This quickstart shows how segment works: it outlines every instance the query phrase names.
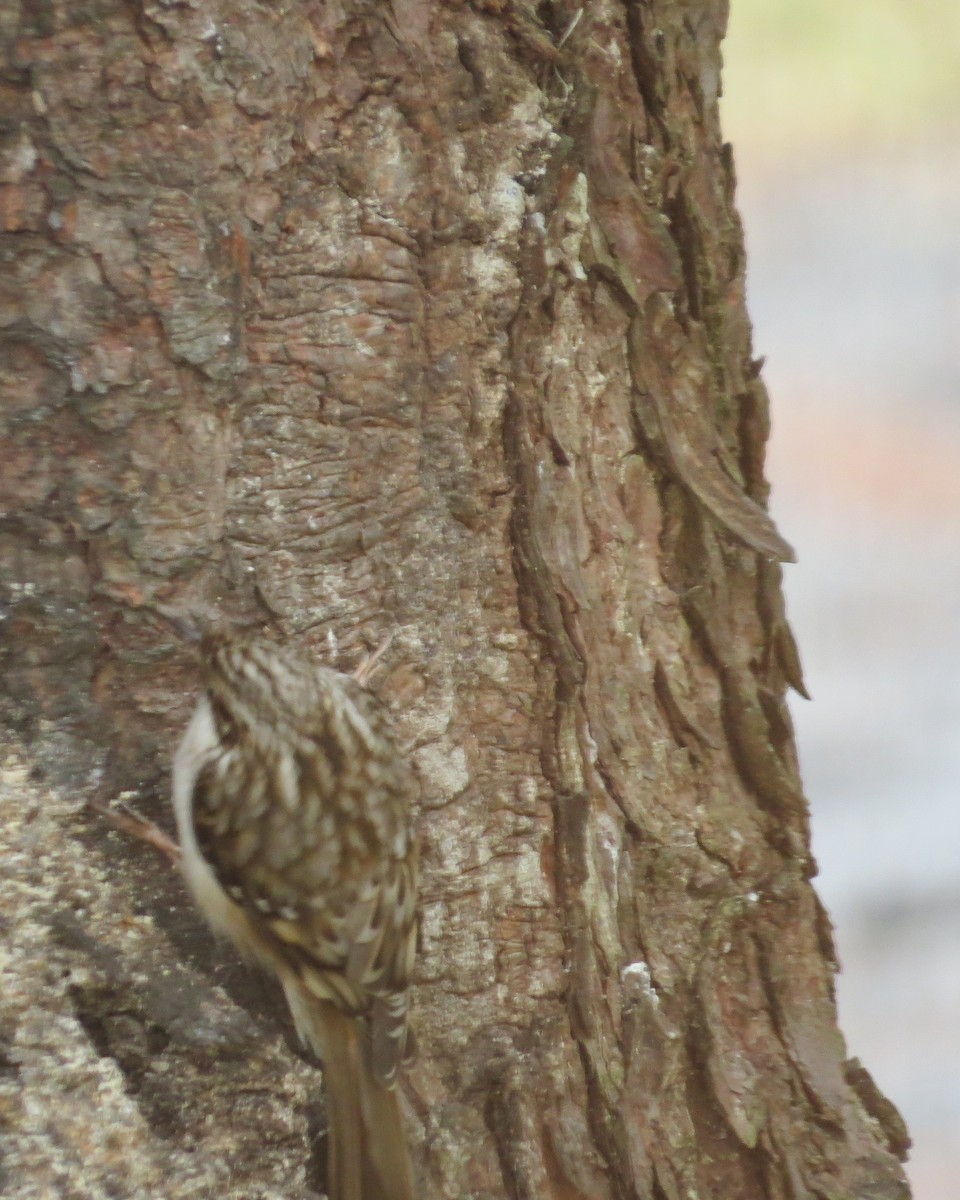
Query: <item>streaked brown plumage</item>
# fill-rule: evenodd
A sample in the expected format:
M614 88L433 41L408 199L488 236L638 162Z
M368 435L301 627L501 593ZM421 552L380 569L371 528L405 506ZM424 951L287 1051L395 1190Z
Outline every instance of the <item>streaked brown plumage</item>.
M174 765L174 800L187 880L208 922L281 980L300 1037L323 1059L329 1105L329 1200L413 1200L412 1172L394 1082L407 1042L407 991L415 953L418 858L411 811L416 779L392 739L383 709L355 680L269 642L219 636L204 640L204 692L177 752Z

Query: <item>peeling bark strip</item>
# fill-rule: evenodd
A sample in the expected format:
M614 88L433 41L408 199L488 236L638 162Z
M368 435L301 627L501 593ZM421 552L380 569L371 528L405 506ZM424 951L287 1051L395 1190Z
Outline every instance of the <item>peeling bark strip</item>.
M0 781L4 950L0 1024L6 1179L16 1194L315 1198L323 1189L323 1123L313 1071L281 1037L283 1001L204 936L173 874L79 803L124 798L164 823L169 749L193 700L194 670L162 614L226 615L279 628L309 652L348 670L392 632L378 688L394 706L423 780L423 937L413 1007L421 1047L406 1100L424 1200L902 1197L906 1131L836 1032L829 925L812 890L807 817L783 692L803 679L783 608L778 561L792 554L765 511L766 395L751 354L732 166L717 123L723 0L532 5L506 0L261 6L249 0L50 1L3 15L0 149L3 585L8 609L3 717L29 738ZM73 1117L78 1094L101 1113L95 1128Z
M665 462L677 480L685 485L721 525L747 545L768 559L793 562L796 558L793 549L778 533L769 515L738 486L717 460L722 451L714 430L703 420L709 409L710 397L701 356L699 366L674 361L666 372L656 366L656 355L648 360L643 320L637 315L627 334L633 385L653 408L654 424L643 426L650 446L661 446ZM659 306L651 322L669 314L668 306ZM650 380L652 372L657 372L658 378Z

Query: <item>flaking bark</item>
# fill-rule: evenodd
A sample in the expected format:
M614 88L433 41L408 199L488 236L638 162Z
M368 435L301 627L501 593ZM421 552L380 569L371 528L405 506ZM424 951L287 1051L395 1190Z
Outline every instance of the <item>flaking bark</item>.
M902 1198L904 1129L836 1031L830 927L813 891L807 815L783 693L803 685L781 598L778 562L792 553L766 512L767 400L751 350L732 162L717 121L723 0L534 6L517 2L257 5L248 0L54 2L4 11L0 174L3 517L0 581L7 592L3 711L12 733L3 790L5 982L0 1001L7 1189L14 1195L308 1197L323 1190L323 1143L312 1070L295 1051L278 996L208 940L168 865L82 807L122 793L168 824L169 749L192 704L193 667L165 617L184 612L270 625L344 670L393 633L377 690L394 705L423 781L423 934L413 1006L421 1055L408 1074L408 1116L425 1198Z

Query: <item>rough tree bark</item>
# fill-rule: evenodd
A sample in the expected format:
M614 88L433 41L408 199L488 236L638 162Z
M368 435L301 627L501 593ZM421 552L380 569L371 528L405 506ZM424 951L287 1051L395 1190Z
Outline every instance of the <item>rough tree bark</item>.
M0 1100L7 1194L25 1197L304 1197L322 1192L323 1144L316 1071L296 1052L278 995L208 939L167 864L84 805L125 795L167 824L168 754L195 688L190 659L161 617L187 611L267 623L343 668L392 632L380 693L394 705L423 779L423 932L414 1007L422 1054L406 1082L423 1198L889 1198L903 1196L904 1129L836 1031L831 930L812 889L807 817L783 693L803 683L782 606L778 560L790 555L763 509L767 399L752 357L732 165L717 120L724 0L665 0L271 3L237 0L34 0L2 5L2 238L4 711L11 738L4 769Z

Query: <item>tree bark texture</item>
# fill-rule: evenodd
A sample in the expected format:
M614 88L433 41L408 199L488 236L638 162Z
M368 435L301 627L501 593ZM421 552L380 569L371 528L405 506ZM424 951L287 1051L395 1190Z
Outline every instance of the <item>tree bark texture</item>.
M409 1123L424 1199L570 1200L903 1197L904 1129L836 1031L831 930L812 888L807 816L783 694L803 681L781 601L779 561L791 556L765 511L766 396L751 351L732 163L717 123L723 0L530 4L522 0L255 3L251 0L48 0L3 5L0 168L4 642L3 929L0 1096L7 1194L25 1197L309 1197L324 1187L316 1070L295 1050L278 995L207 937L168 865L84 805L124 796L166 823L169 749L193 702L192 661L164 618L188 614L267 624L345 670L392 633L378 690L393 707L423 781L422 942L413 1005L421 1053L405 1081Z

